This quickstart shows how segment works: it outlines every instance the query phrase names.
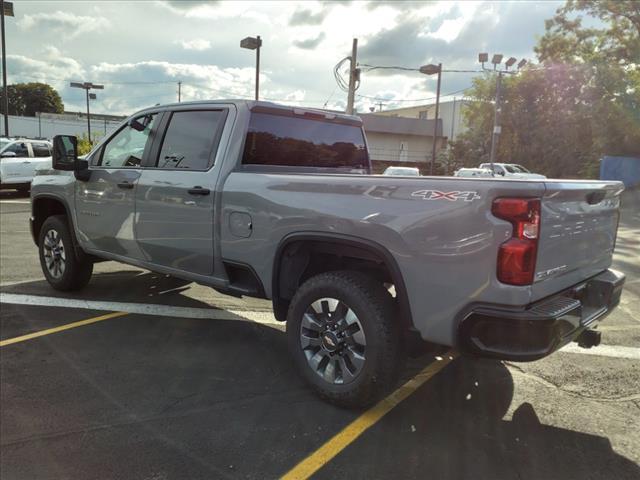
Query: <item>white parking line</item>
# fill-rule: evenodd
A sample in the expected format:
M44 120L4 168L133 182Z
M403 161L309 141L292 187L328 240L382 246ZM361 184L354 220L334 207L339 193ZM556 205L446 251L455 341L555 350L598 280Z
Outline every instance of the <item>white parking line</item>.
M154 304L86 300L30 295L6 293L0 293L0 303L35 306L60 307L106 311L116 311L136 314L186 318L243 321L248 320L262 324L283 326L283 323L277 321L271 312L264 312L244 310L221 310L213 308L184 307ZM640 360L640 348L608 345L602 345L588 349L583 349L574 344L569 344L560 350L561 352L638 360Z
M566 346L559 351L563 352L601 356L616 358L620 358L636 360L640 360L640 348L634 347L617 346L609 345L601 345L587 349L579 347L578 345L573 343Z
M117 311L135 314L204 319L227 320L248 320L267 325L284 325L273 318L272 312L264 312L241 310L222 310L211 308L183 307L155 304L84 300L42 296L6 293L0 293L0 303L36 306L59 307L105 311Z
M13 204L30 204L30 200L23 200L25 201L19 200L0 200L0 203Z

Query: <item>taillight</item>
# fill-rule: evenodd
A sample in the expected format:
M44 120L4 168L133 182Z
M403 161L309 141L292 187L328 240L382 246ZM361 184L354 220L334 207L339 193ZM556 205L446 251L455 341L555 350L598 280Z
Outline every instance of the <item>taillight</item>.
M499 198L493 201L492 210L493 215L499 218L510 222L513 226L512 237L500 246L498 256L497 277L500 282L513 285L529 285L533 283L540 225L540 200L523 198Z

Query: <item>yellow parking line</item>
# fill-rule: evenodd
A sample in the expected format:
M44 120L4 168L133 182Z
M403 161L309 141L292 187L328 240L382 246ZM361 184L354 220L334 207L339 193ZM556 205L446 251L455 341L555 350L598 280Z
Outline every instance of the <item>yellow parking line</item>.
M446 366L456 357L457 353L452 350L444 354L439 361L432 363L426 367L414 377L361 415L325 443L318 449L298 464L283 476L281 480L307 479L335 457L343 450L396 406L408 397Z
M64 325L36 332L21 336L0 341L0 348L12 344L13 344L48 335L70 329L98 322L121 316L127 315L127 312L115 312Z

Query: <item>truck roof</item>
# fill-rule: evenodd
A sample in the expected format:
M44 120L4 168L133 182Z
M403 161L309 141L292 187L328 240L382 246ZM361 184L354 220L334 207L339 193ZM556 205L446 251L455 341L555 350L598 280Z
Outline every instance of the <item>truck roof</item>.
M142 113L149 110L156 110L164 108L171 108L176 107L209 105L232 104L239 108L246 108L249 110L253 110L257 108L267 110L280 110L300 115L310 114L311 115L321 115L328 120L338 119L344 122L362 125L362 119L354 115L349 115L339 112L331 110L317 109L286 105L265 101L260 101L241 99L220 99L218 100L201 100L186 102L162 104L140 110L134 114Z

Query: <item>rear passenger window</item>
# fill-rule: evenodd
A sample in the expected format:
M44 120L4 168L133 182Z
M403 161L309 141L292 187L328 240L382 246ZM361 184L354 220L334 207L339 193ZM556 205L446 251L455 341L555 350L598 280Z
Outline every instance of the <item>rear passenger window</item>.
M211 111L181 111L172 113L162 145L157 164L157 168L163 168L197 170L206 170L213 164L213 160L226 114L225 110Z
M47 157L51 156L51 152L49 147L47 144L41 143L31 143L34 155L34 157Z
M243 155L243 163L248 164L357 169L367 168L368 162L363 133L359 126L337 123L333 123L329 121L254 112L251 117Z

